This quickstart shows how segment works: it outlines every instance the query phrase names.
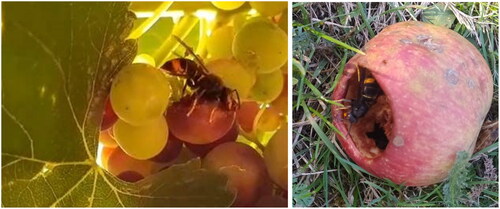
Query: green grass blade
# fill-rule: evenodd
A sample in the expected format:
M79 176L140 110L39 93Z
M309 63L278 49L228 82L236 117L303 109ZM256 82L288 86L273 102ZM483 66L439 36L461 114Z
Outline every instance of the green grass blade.
M353 47L341 41L331 37L322 32L318 31L303 25L300 25L304 28L302 29L309 31L315 35L333 43L338 45L342 47L350 50L363 55L367 55L365 53L360 50Z
M372 22L368 20L365 11L366 13L366 10L364 6L361 2L357 2L358 10L361 16L365 26L367 27L370 37L371 38L372 38L376 35L375 34L373 30L370 25L370 22Z

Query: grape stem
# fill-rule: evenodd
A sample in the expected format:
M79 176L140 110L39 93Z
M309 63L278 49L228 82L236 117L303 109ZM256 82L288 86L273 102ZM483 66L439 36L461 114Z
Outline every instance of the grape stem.
M173 1L166 1L168 2L164 2L160 5L157 8L154 12L153 16L150 17L131 32L127 39L136 39L140 37L154 25L158 20L160 18L163 11L168 10L173 3Z

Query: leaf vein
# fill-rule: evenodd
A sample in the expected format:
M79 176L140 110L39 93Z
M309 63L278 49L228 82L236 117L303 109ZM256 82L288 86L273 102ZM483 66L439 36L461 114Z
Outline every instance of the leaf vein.
M64 194L53 203L50 207L54 207L55 206L68 195L73 192L73 190L79 186L93 170L91 167L84 176L74 185Z
M89 160L72 162L58 162L46 161L34 158L27 157L13 154L6 153L2 153L2 155L3 155L15 158L22 160L31 161L46 164L44 163L54 164L54 166L65 165L91 165L91 164Z
M31 136L24 126L9 110L2 104L2 108L7 114L21 129L28 138L28 139L30 142L31 156L33 159L34 155L34 144L33 140Z
M6 169L5 168L10 166L20 161L21 161L21 159L17 159L13 161L6 164L2 166L2 169Z
M93 187L91 195L89 202L89 207L92 207L95 196L96 185L97 183L98 173L96 172L94 172L94 180Z
M108 185L115 195L118 201L122 207L126 207L125 206L121 200L121 199L118 194L117 191L118 189L114 187L112 183L110 182L109 181L105 175L100 169L99 171L100 175L104 178L103 179Z
M57 199L57 196L52 186L47 180L45 177L45 176L42 175L43 178L45 182L46 182L50 189L54 197L54 199Z
M67 84L66 75L62 66L60 62L50 48L46 45L28 29L22 26L17 23L14 23L14 26L18 27L20 29L25 31L27 35L35 41L52 59L61 75L63 83L63 90L65 94L65 96L73 118L76 125L82 134L82 136L84 136L82 127L80 123L79 123L67 88ZM85 148L90 159L93 159L93 157L90 152L90 151L87 146L84 142Z

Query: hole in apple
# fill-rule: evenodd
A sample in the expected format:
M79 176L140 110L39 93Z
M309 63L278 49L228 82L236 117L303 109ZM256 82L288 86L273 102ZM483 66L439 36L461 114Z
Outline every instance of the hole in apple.
M380 149L385 150L386 147L388 143L388 139L386 135L384 130L379 123L375 123L374 126L374 130L366 133L367 136L375 141L375 145Z
M359 151L367 158L375 158L381 155L386 148L391 138L393 125L392 116L392 111L387 97L381 88L380 88L375 99L371 101L367 111L361 117L357 118L356 122L352 123L345 117L344 123L349 130L349 134ZM348 114L352 111L353 105L353 101L357 99L359 101L363 94L361 90L363 87L363 76L358 77L357 72L354 72L354 74L348 82L348 90L345 98L349 101L346 105L345 113ZM372 77L370 73L369 69L360 66L359 69L361 73L365 72L365 78Z

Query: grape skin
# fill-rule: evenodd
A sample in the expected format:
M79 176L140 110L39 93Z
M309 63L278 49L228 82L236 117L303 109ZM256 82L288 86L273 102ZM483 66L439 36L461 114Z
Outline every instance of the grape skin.
M110 94L110 98L113 109L120 119L130 124L137 125L145 124L154 120L163 114L168 104L171 90L166 77L159 69L149 65L141 63L136 63L124 67L116 76L113 81Z
M124 172L129 171L133 171L138 173L144 177L151 175L152 165L151 161L143 160L138 160L129 156L119 147L116 147L109 155L106 166L104 165L111 174L117 176Z
M103 118L101 124L101 130L104 130L108 129L117 121L118 117L112 108L110 100L108 95L108 98L107 96L104 109Z
M111 128L103 131L100 131L99 137L99 141L106 147L111 147L113 148L118 146L118 145L113 137L110 132L113 130Z
M228 177L228 185L231 190L236 193L236 198L233 206L239 207L246 206L252 206L258 198L259 190L264 184L264 180L267 176L265 165L262 158L254 149L247 145L236 142L227 142L216 147L206 155L202 162L203 167L215 171L220 172Z
M270 103L277 98L281 94L284 82L284 78L280 71L275 71L270 73L264 74L258 74L256 82L251 91L249 97L254 100L264 103Z
M189 113L193 107L195 96L186 97L171 105L168 110L168 114L166 115L170 130L174 136L183 141L194 144L206 144L211 143L222 137L231 129L236 117L235 111L231 111L225 110L222 103L214 101L209 101L202 99L198 99L197 103L190 115Z
M247 21L234 37L232 50L235 58L243 65L247 68L255 69L257 73L269 73L277 70L286 63L288 56L288 41L287 34L276 25L269 20L261 17L256 17Z
M122 120L118 120L113 128L115 138L120 147L129 155L134 158L141 160L149 159L155 156L160 153L167 143L168 139L168 128L167 123L164 117L160 117L154 121L144 125L136 126L129 124Z
M254 122L256 117L260 110L260 107L258 103L254 101L248 101L241 103L240 109L237 112L237 120L239 125L242 130L248 133L250 133L254 131Z
M245 2L246 1L212 1L212 4L216 7L223 10L234 10L242 6Z
M260 1L256 1L254 2L250 2L251 7L258 11L258 12L264 16L272 16L277 15L286 9L288 3L286 2L272 2Z
M283 189L286 190L288 189L288 177L287 179L288 165L287 161L288 153L288 132L287 134L288 124L284 123L273 136L268 143L264 151L264 160L268 170L271 179Z
M169 162L173 160L178 156L182 149L183 143L183 142L178 139L169 132L168 140L166 146L162 149L163 150L154 157L150 159L153 161L156 162L164 163Z
M234 30L232 26L223 26L216 29L207 40L207 51L209 54L211 59L231 58L232 56L232 43L234 35Z
M234 59L217 59L207 63L206 66L210 73L214 74L223 80L223 85L231 89L235 89L238 93L240 99L244 99L248 97L250 91L254 85L256 81L256 75L254 71L250 69L245 68L241 65Z
M201 157L205 157L207 153L213 149L214 148L223 143L234 141L235 141L238 136L238 127L235 123L232 128L221 138L211 143L207 144L203 144L201 145L197 144L185 143L186 147L192 152Z

